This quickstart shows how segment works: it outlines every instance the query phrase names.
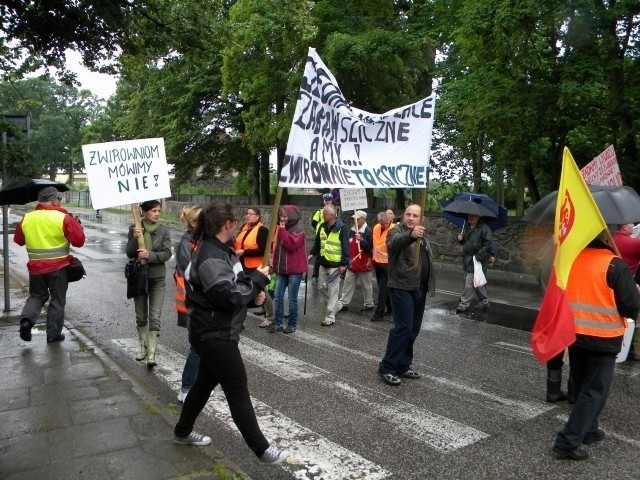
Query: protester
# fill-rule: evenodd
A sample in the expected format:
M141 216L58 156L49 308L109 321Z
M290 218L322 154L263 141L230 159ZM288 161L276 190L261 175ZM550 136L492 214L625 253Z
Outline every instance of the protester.
M298 293L303 274L308 273L308 265L306 255L306 235L299 221L301 217L298 207L291 205L283 205L279 211L279 225L275 233L273 256L273 271L276 276L276 284L274 296L275 314L274 324L269 327L268 332L278 332L291 333L296 332L299 314L298 303ZM284 294L286 288L288 292L288 305L289 315L287 325L283 330L282 326L284 311Z
M157 200L151 200L139 204L142 215L141 229L132 224L129 229L126 253L128 257L140 261L146 261L148 272L148 294L134 297L134 302L137 328L139 336L140 348L135 360L142 361L146 359L148 368L156 367L156 350L161 324L162 311L166 289L166 271L165 264L172 256L170 232L167 226L160 224L161 202ZM139 248L139 237L144 239L144 248Z
M336 215L335 207L328 205L323 208L323 222L319 225L314 244L308 257L310 261L314 256L318 256L321 269L322 278L324 281L320 288L327 300L325 318L320 324L324 326L334 325L339 291L339 283L336 270L341 274L345 272L349 263L349 229Z
M21 246L26 246L29 259L27 266L29 274L29 296L22 310L19 331L20 338L25 341L31 341L32 337L31 331L45 303L49 300L46 321L47 343L51 344L66 339L62 333L68 285L67 268L70 262L69 250L71 245L78 248L85 244L85 235L80 221L61 206L63 195L54 187L45 187L38 192L38 203L35 210L26 214L15 229L14 242Z
M268 267L259 266L245 273L234 251L227 243L232 239L237 222L231 204L215 200L199 217L194 236L199 242L185 273L187 292L187 305L190 310L190 333L192 345L200 356L200 365L195 383L186 397L179 420L174 429L174 443L186 445L207 445L211 443L211 438L192 431L196 419L208 401L213 390L219 383L224 392L233 420L249 447L262 463L280 464L289 456L288 452L269 444L259 427L251 401L247 383L247 375L238 345L248 306L252 304L259 305L263 303L266 295L264 289L268 282Z
M426 302L426 296L435 296L435 273L432 261L432 252L426 234L426 230L421 221L421 206L414 204L407 206L403 218L403 223L395 226L387 233L388 265L388 281L389 295L391 299L394 325L389 332L385 356L380 363L378 374L387 385L397 386L401 384L401 378L419 379L422 375L412 368L413 358L413 346L421 328ZM420 248L417 264L415 248Z
M633 231L634 225L631 223L619 226L614 236L614 241L622 259L629 267L632 275L637 283L640 278L637 273L640 263L640 238L635 238L631 236ZM640 328L636 325L633 335L633 339L631 345L630 350L627 356L627 360L636 361L640 361Z
M323 221L323 210L324 206L333 205L333 195L330 193L326 193L322 195L323 204L323 208L318 209L314 214L311 221L311 225L317 235L320 225ZM320 257L316 256L314 263L312 275L312 282L316 283L318 279L320 268ZM336 215L337 217L337 210Z
M197 224L197 220L202 210L202 206L196 205L189 207L183 207L180 218L183 221L187 224L187 229L184 233L179 242L175 248L175 257L176 265L174 274L174 278L176 285L176 308L178 320L178 326L189 329L189 318L188 311L186 307L186 289L184 275L196 245L193 235L194 230ZM178 402L183 402L186 396L193 385L197 376L199 361L199 356L191 344L190 337L188 336L190 347L183 369L181 383L181 387L178 397Z
M491 229L482 221L479 215L468 214L467 227L464 232L458 235L458 240L462 245L463 269L465 276L465 281L463 289L456 312L461 313L468 311L470 306L471 301L475 293L480 301L475 308L485 310L489 308L489 302L487 294L486 285L478 287L474 287L473 279L474 275L474 269L473 256L481 263L483 272L486 277L487 267L487 262L491 254L491 250L493 243Z
M636 318L640 309L640 295L627 266L621 258L615 255L604 242L605 237L602 233L581 252L573 263L567 284L566 293L575 322L576 340L569 348L572 381L576 392L575 404L563 429L557 434L553 451L558 458L580 460L588 458L588 453L581 446L604 440L605 432L598 428L598 418L607 401L612 383L616 357L620 351L627 318Z
M359 312L364 312L373 310L375 306L373 301L372 292L372 271L373 267L372 254L372 230L366 223L366 212L358 209L352 217L356 225L349 230L349 254L350 260L343 284L340 299L335 307L338 312L348 310L348 306L353 296L356 283L359 283L363 292L363 306Z
M262 265L265 251L267 250L268 228L263 225L260 210L256 207L249 207L245 213L246 220L235 239L235 251L240 261L245 272L250 272ZM264 304L264 308L265 320L259 325L262 329L268 327L273 323L274 313L274 306L271 298L268 294Z
M377 216L378 222L374 227L372 233L373 257L373 264L377 282L378 290L377 307L370 321L383 321L385 310L386 307L387 312L391 312L391 303L389 298L387 285L388 279L387 269L388 263L388 253L386 243L389 230L395 225L390 219L394 217L389 215L385 212L380 212Z

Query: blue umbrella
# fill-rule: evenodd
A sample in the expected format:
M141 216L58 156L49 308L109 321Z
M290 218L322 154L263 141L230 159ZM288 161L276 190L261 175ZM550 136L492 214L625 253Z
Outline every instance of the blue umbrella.
M466 223L468 212L461 211L457 212L447 211L444 209L454 202L458 202L463 201L476 203L487 209L493 213L493 217L487 215L483 218L483 222L487 224L493 231L508 226L508 212L506 208L498 203L486 194L482 194L466 192L462 192L442 202L443 209L443 218L463 230ZM460 203L455 204L460 206Z

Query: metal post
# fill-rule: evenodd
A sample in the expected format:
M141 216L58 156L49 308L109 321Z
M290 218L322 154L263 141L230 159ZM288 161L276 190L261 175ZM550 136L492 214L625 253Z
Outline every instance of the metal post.
M8 205L2 205L3 221L3 257L4 279L4 312L10 312L10 278L9 255L8 221ZM3 189L6 185L8 176L7 176L5 156L7 145L7 136L6 132L2 132L2 143L4 147L4 152L2 156L2 173Z

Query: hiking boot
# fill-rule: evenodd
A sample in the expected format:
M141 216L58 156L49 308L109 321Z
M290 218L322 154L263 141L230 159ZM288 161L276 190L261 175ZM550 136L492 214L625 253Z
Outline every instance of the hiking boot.
M263 454L263 455L259 457L259 461L266 464L272 465L276 465L280 464L286 460L289 456L289 452L286 450L282 450L278 448L274 445L271 445Z
M283 327L281 326L277 326L274 324L273 324L266 328L266 331L270 333L283 332Z
M211 438L192 431L187 437L182 437L174 436L173 442L179 444L184 445L205 446L211 444Z
M29 342L32 340L32 336L31 331L33 325L32 324L29 320L25 318L20 321L19 335L22 340L25 341Z
M288 326L283 329L283 333L288 334L294 333L295 332L297 328L294 326Z
M583 444L588 445L597 442L602 441L605 437L606 435L604 431L600 429L599 429L594 433L590 433L586 435L583 441Z

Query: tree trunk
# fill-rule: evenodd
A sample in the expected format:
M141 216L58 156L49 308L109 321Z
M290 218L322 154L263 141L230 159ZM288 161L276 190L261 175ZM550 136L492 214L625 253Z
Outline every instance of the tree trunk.
M269 151L260 153L260 205L267 205L271 203L270 198L270 183L269 160Z

